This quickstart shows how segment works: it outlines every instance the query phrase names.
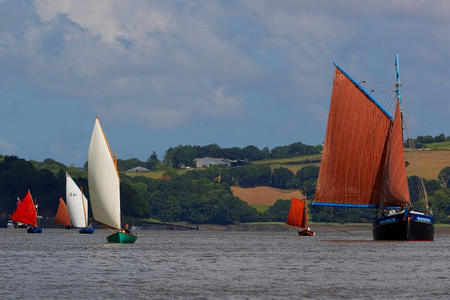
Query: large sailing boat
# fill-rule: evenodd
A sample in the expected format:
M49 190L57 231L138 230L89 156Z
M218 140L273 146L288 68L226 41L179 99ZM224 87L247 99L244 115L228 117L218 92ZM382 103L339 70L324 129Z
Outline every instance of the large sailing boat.
M286 224L297 227L299 228L298 233L299 236L312 236L316 234L312 231L311 231L308 225L307 206L306 200L302 200L292 197L291 204Z
M72 228L72 225L68 209L65 203L62 198L59 198L59 203L57 211L54 222L55 222L55 224L64 226L67 230L68 229Z
M407 181L404 156L400 84L398 57L397 53L395 57L396 77L396 108L394 117L390 116L376 101L370 94L336 64L327 131L324 143L320 171L313 205L322 205L356 207L370 207L377 208L377 214L373 226L373 240L434 240L434 220L425 197L425 206L427 211L423 213L412 210Z
M107 237L107 241L111 243L134 243L138 237L121 229L120 189L120 180L117 168L116 156L111 153L109 146L98 118L96 118L89 148L88 159L88 175L89 191L93 215L94 219L98 222L110 228L117 230L117 232Z
M12 221L19 223L28 224L27 233L42 233L42 228L38 227L37 220L37 214L36 205L29 190L26 195L22 201L18 205L15 211L11 217Z
M67 204L71 220L74 227L80 228L79 233L84 234L91 234L94 232L94 228L88 225L88 201L86 197L82 191L73 180L66 171L66 194Z

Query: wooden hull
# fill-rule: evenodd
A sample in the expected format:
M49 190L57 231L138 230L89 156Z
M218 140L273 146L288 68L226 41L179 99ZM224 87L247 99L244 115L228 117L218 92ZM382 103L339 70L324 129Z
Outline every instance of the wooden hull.
M314 236L315 234L316 233L310 230L304 229L306 230L300 231L299 230L298 235L301 236Z
M137 236L130 233L120 232L116 232L116 233L109 235L107 238L108 243L133 243L136 241L137 237Z
M421 241L434 241L434 218L430 215L423 214L421 213L411 212L406 214L402 213L399 213L381 217L375 220L373 226L373 240L398 240Z

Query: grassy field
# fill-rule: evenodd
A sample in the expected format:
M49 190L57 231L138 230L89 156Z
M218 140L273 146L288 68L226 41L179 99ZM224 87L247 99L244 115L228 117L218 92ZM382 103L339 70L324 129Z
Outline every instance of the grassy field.
M434 143L432 149L443 149L441 150L416 150L412 152L407 148L405 152L405 158L410 164L407 168L407 176L417 175L415 168L414 161L417 161L421 176L427 179L436 179L439 172L445 167L450 165L450 142L445 142L441 143ZM264 165L269 166L273 169L281 167L287 168L293 172L294 174L303 167L312 165L320 167L321 154L315 155L308 155L282 159L266 160L252 162L256 165ZM166 171L163 170L159 171L153 171L141 173L137 173L129 172L125 174L131 177L140 176L144 176L155 179L160 179ZM178 169L177 174L183 174L190 170ZM191 171L196 171L194 167Z
M249 205L254 208L255 208L258 212L263 213L270 207L270 205L256 204L251 204L253 205Z
M160 170L158 171L154 171L138 173L134 172L126 172L125 174L130 177L141 176L148 177L154 179L161 179L161 178L166 171L164 170ZM185 173L188 171L183 169L184 170L176 170L177 174L180 175Z
M433 150L439 150L450 151L450 141L446 141L442 142L429 144L425 144L425 148L429 148Z
M299 170L304 167L309 165L320 166L321 154L315 155L307 155L290 158L280 159L269 160L265 160L254 162L254 164L264 165L268 165L273 169L277 168L282 167L286 168L290 170L295 174Z
M419 150L412 152L405 152L405 160L411 164L406 168L407 176L417 175L416 171L415 163L416 161L420 172L419 176L428 179L436 179L440 171L445 167L450 166L450 151Z

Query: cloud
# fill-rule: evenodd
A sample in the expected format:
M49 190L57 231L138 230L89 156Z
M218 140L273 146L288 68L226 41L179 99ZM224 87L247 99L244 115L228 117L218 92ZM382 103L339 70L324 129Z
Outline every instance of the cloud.
M396 1L269 1L187 1L101 0L97 1L37 0L32 2L18 1L0 1L0 96L10 105L0 107L0 115L17 120L15 125L25 133L32 122L38 125L39 117L29 106L40 109L49 116L71 114L84 121L96 115L116 121L124 128L128 126L130 132L145 128L147 132L170 131L174 136L165 135L168 144L187 134L176 131L181 130L212 139L217 131L224 129L216 142L221 143L222 136L228 135L227 144L248 142L264 145L299 139L310 144L322 142L333 77L333 62L337 63L357 79L388 82L382 89L392 91L393 71L393 54L399 50L404 93L409 112L414 118L412 134L437 134L449 109L447 97L450 79L446 59L450 50L450 4L446 1ZM375 96L389 100L390 93L383 94L377 90ZM16 141L13 135L2 139ZM286 126L280 125L295 119ZM420 129L418 124L428 124Z

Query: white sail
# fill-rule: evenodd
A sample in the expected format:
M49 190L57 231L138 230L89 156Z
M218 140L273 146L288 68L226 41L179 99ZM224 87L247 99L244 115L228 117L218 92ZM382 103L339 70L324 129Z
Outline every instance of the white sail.
M110 227L119 229L121 228L120 209L120 183L118 173L107 141L98 118L96 119L89 148L88 159L88 174L89 192L93 216L95 220Z
M72 224L75 227L80 228L84 228L88 226L88 202L86 197L79 188L70 176L70 175L66 173L66 202Z

